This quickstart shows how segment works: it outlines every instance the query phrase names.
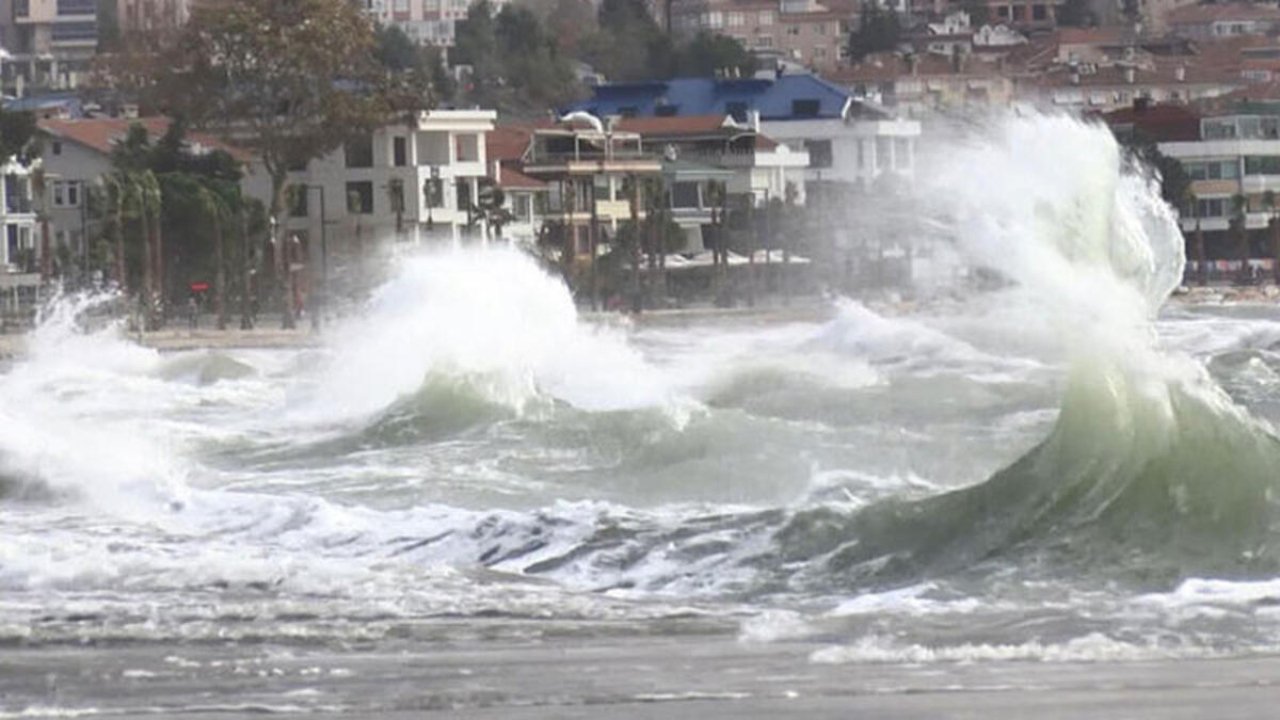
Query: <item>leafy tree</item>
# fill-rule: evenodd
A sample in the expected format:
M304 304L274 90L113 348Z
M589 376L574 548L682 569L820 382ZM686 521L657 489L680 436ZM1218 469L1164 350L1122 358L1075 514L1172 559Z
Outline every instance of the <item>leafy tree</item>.
M379 63L385 68L392 71L409 71L417 68L420 61L420 55L418 45L397 25L386 25L378 28L376 32L376 41L375 56Z
M38 134L37 120L31 112L17 112L0 109L0 163L5 162L12 157L25 164L30 161L33 143Z
M578 54L581 50L582 40L599 30L595 11L589 0L556 0L555 4L548 14L545 21L548 31L562 53L572 56Z
M487 0L479 0L470 6L465 20L456 24L455 45L452 55L454 64L471 65L470 84L465 89L471 99L481 104L493 105L502 72L498 50L498 43L492 7Z
M1059 8L1057 14L1057 21L1060 26L1085 28L1098 25L1096 14L1090 9L1088 0L1067 0Z
M97 0L98 51L103 52L118 49L122 41L118 15L118 3L114 0Z
M990 19L990 10L988 5L982 0L964 0L959 7L969 16L972 27L977 28L981 27L989 23Z
M902 30L898 16L895 12L872 3L863 4L858 28L850 35L850 53L855 62L873 53L887 51L895 49L901 36Z
M674 46L669 35L663 32L649 13L643 0L603 0L598 12L599 32L583 40L581 57L612 80L632 81L658 77L670 77L673 69Z
M745 49L739 40L732 37L701 31L686 45L678 49L674 64L674 75L702 77L712 76L718 71L726 69L734 69L744 76L749 76L756 71L757 63L756 57Z
M377 63L374 29L366 14L348 0L227 0L217 3L198 3L173 43L159 53L160 61L144 67L133 77L151 105L244 142L255 150L271 181L270 215L278 219L284 211L289 171L338 148L349 139L382 124L412 98L396 92L394 81ZM280 286L281 304L287 308L286 287ZM285 312L285 326L293 327L292 313ZM429 98L418 97L417 106L429 105Z
M1191 180L1180 162L1161 153L1156 142L1148 136L1139 131L1124 140L1124 146L1130 161L1154 170L1159 174L1162 198L1174 207L1182 207L1185 199L1190 194Z

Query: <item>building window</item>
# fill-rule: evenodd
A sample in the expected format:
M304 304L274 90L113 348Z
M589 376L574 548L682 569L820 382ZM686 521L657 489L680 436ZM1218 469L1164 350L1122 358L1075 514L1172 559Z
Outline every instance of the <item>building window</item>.
M825 23L817 23L813 26L814 28L814 33L820 35L825 35L827 28Z
M52 41L57 42L68 42L93 41L97 39L97 27L96 22L78 22L74 23L54 23L52 30Z
M1225 217L1229 198L1202 198L1197 200L1196 217L1203 218L1212 218Z
M373 168L373 144L371 134L349 140L344 147L346 168Z
M1048 16L1046 5L1037 4L1032 6L1032 19L1035 21L1042 21L1047 20Z
M830 168L833 164L832 140L810 140L805 142L805 146L809 153L811 168Z
M309 188L305 185L291 185L289 189L289 194L288 201L290 217L300 218L309 216Z
M713 29L717 29L723 27L724 21L723 13L719 11L713 11L708 13L704 16L706 26Z
M800 33L800 26L795 24L787 26L787 32L789 35L798 36Z
M97 11L97 0L57 0L56 13L59 16L84 15L96 15Z
M532 219L532 198L527 194L522 193L514 195L512 199L513 211L514 216L519 220L528 221Z
M814 58L817 59L822 60L826 59L827 55L827 49L823 47L817 47L814 51Z
M1276 156L1247 156L1245 159L1245 175L1280 175L1280 157Z
M701 207L699 192L697 183L693 182L678 182L674 184L672 195L672 207L687 209L697 208Z
M904 138L895 138L894 142L895 154L894 158L895 168L899 170L907 170L911 167L910 147L910 143L908 139Z
M792 116L799 118L810 118L819 116L820 104L817 99L797 99L792 101Z
M740 27L746 25L745 14L742 12L731 12L733 11L727 13L727 23L729 27Z
M760 11L758 15L758 25L763 26L772 26L775 22L775 15L774 11Z
M350 215L371 215L374 211L374 196L373 183L369 181L346 182L347 206Z
M755 36L754 43L755 47L762 48L773 48L773 37L765 35Z
M726 114L732 117L738 123L746 122L747 118L748 106L746 102L738 101L726 102L725 109Z
M81 198L81 185L79 181L56 181L52 183L52 198L54 207L79 207Z
M470 210L473 206L470 184L460 179L456 184L456 195L457 209L463 211Z
M393 140L393 163L395 167L403 167L407 165L407 138L403 137L395 137Z

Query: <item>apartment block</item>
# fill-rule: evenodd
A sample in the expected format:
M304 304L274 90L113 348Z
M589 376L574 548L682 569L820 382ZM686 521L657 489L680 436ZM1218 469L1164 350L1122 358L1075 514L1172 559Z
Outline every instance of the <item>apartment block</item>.
M856 14L848 9L819 3L814 0L749 0L742 2L731 0L678 0L672 4L672 25L676 32L686 35L707 31L730 36L758 55L777 58L817 70L833 69L845 58L851 21Z

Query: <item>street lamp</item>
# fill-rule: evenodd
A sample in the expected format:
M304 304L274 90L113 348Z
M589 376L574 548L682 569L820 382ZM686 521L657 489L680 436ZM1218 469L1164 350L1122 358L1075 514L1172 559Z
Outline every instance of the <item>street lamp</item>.
M319 190L321 225L320 229L321 247L321 279L320 288L314 294L317 300L316 306L311 313L312 327L316 330L320 329L321 321L320 315L328 289L327 260L327 224L325 190L324 185L307 185L303 187L308 191L313 190Z
M438 167L434 166L430 166L430 177L423 185L424 200L427 207L427 217L426 228L429 236L434 233L434 226L433 209L436 203L439 192L440 171Z

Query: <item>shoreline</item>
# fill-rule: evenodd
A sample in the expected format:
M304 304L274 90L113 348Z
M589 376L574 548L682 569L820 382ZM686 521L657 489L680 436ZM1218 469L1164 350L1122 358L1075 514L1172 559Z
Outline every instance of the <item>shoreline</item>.
M836 311L836 304L829 298L805 297L793 299L791 303L723 308L710 306L647 310L639 314L626 312L579 309L579 319L584 322L608 327L678 326L708 321L737 321L753 323L800 322L822 322L831 319ZM160 352L179 352L206 349L226 350L304 348L321 346L331 332L327 330L314 331L304 318L294 330L279 328L279 320L268 317L253 330L242 330L236 327L220 331L213 328L211 320L196 329L174 328L144 333L127 333L125 337ZM1166 306L1199 307L1251 306L1280 308L1280 286L1269 285L1257 287L1182 287L1167 299ZM12 361L24 356L29 332L0 334L0 361Z

